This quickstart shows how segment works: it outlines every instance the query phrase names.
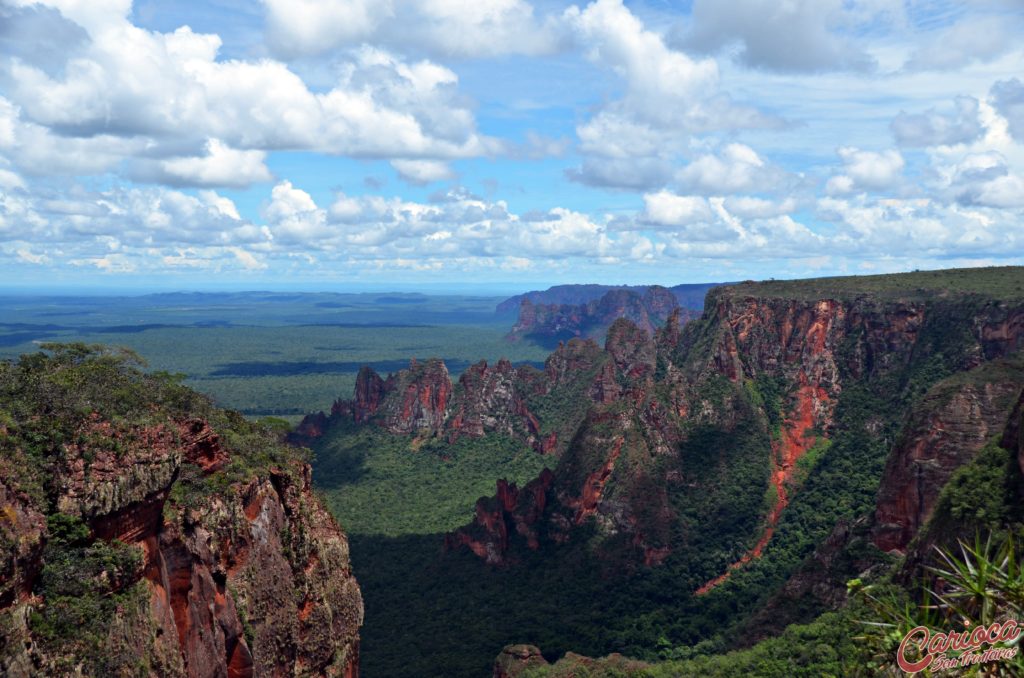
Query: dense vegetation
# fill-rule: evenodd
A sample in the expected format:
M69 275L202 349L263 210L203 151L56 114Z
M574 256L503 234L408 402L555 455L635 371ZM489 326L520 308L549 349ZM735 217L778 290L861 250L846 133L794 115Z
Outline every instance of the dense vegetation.
M703 597L691 593L745 553L761 533L759 522L773 502L767 481L770 439L776 438L791 395L786 383L761 376L738 386L714 378L703 382L704 396L719 412L737 407L732 428L687 423L688 436L676 455L654 461L659 476L673 464L680 480L668 489L675 514L671 543L682 544L657 568L626 568L606 541L595 563L596 534L581 529L563 546L546 545L540 552L517 551L513 564L501 569L486 568L470 553L441 553L441 535L427 530L395 539L353 531L354 557L368 599L364 667L372 675L481 675L503 644L528 642L540 646L550 658L570 650L598 657L613 651L650 661L726 652L734 647L736 634L747 631L751 612L766 604L840 522L854 524L872 513L884 462L908 414L934 385L957 374L938 389L953 392L968 379L992 379L994 370L1017 369L998 362L964 374L974 339L963 321L989 302L980 294L949 298L945 287L964 293L982 292L992 277L1000 279L995 294L1013 295L1019 268L1008 278L1000 271L984 270L973 276L950 271L871 280L869 287L896 295L919 295L930 308L908 365L857 376L845 372L829 440L819 442L800 463L790 501L762 555ZM810 623L823 609L820 600L810 598L775 601L776 624L801 621L811 624L795 634L824 633L820 646L834 641L834 625ZM783 675L804 665L805 675L842 675L834 652L816 657L813 642L798 664L782 663L763 675ZM889 559L860 537L838 556L836 577L855 564L886 564ZM712 318L691 328L689 354L676 356L681 367L712 350ZM384 521L408 526L422 520L396 501ZM859 279L820 280L826 293L853 294ZM855 335L836 350L841 371L854 363ZM333 487L324 487L339 512L351 501ZM535 401L530 407L549 418L560 408ZM783 651L783 643L763 645L752 657ZM356 469L347 469L352 485L360 485ZM783 283L799 296L803 283ZM400 560L417 563L414 569L401 567ZM721 665L742 672L743 663ZM421 590L431 590L429 599L417 595ZM558 472L573 473L571 463Z
M506 478L521 485L534 477L551 461L516 441L505 437L491 436L479 439L463 438L450 446L435 440L415 444L411 438L391 436L376 429L339 425L317 444L316 483L323 491L329 507L351 534L397 537L402 535L434 533L452 530L470 521L477 498L494 494L496 478Z
M445 357L453 374L477 360L506 357L515 362L542 362L548 352L529 342L507 343L503 338L516 316L494 314L494 305L501 299L492 297L359 294L226 293L222 294L170 294L120 298L98 297L0 297L0 357L13 357L37 350L39 341L83 342L127 346L143 357L153 369L186 374L186 384L213 397L218 404L252 416L281 415L294 424L307 412L328 409L335 398L350 395L359 367L369 363L383 373L404 367L410 358Z
M996 267L964 269L951 269L880 275L848 276L793 280L776 280L761 282L744 282L731 287L731 293L793 298L816 299L827 297L847 299L859 296L869 296L881 299L923 299L973 294L996 299L1020 299L1024 294L1024 266Z
M788 384L762 375L738 385L714 377L702 385L715 408L735 407L734 427L692 423L676 453L653 461L652 474L673 470L681 481L670 487L672 544L680 544L659 568L632 567L611 548L595 560L596 526L575 530L566 544L546 542L542 551L516 550L505 568L487 567L468 551L444 552L443 533L469 521L477 497L493 494L497 477L523 484L554 461L509 438L494 435L447 444L442 440L390 436L373 427L337 426L316 444L314 480L350 536L353 562L367 604L361 654L366 676L486 676L496 652L509 643L534 643L552 660L568 651L599 657L615 651L651 663L643 675L775 676L868 675L882 671L905 624L925 619L916 610L921 594L881 581L853 582L854 601L840 612L825 614L817 599L776 600L774 595L840 521L858 525L871 513L886 457L908 415L927 398L938 399L999 370L1020 371L1017 363L994 362L964 373L972 336L959 319L996 299L1020 298L1024 291L1024 268L773 282L757 286L756 294L847 298L868 293L882 300L913 299L928 305L928 316L909 366L862 379L845 374L831 432L801 461L791 499L762 555L703 597L691 593L753 546L772 501L767 464L791 395ZM100 326L45 330L58 336L88 336L126 343L155 358L154 369L184 369L190 382L253 415L326 409L332 399L350 394L358 364L399 365L412 356L443 355L453 366L506 355L517 361L540 361L544 353L528 343L506 344L501 339L509 324L455 313L462 321L429 326L269 325L258 327ZM74 346L0 366L0 395L16 405L0 408L0 460L16 445L28 452L27 463L0 468L41 497L53 495L45 480L59 441L77 434L24 414L52 402L74 422L98 402L123 418L162 417L186 407L208 411L234 450L278 449L255 442L274 435L234 414L222 413L184 387L180 377L133 368L131 355ZM67 536L53 541L42 586L53 603L32 620L43 638L87 644L94 629L74 626L107 604L132 606L134 593L70 580L69 571L117 573L135 566L115 544L102 548L75 537L77 526L51 511L52 529ZM975 531L994 532L997 543L1020 531L1021 474L1010 454L992 443L948 483L926 534L948 548ZM580 426L589 405L582 381L528 397L528 408L562 441ZM183 477L172 500L185 506L275 460L243 452L240 461L207 479ZM751 612L773 600L774 624L805 622L751 648L737 650L737 638L751 630ZM885 571L891 559L857 538L840 555L834 576L854 578L865 562ZM712 328L695 326L688 350L704 357L713 344ZM567 661L535 675L586 677L588 669ZM11 390L17 369L40 375L28 391ZM373 304L399 307L407 319L424 302L402 298ZM897 580L905 584L921 562L896 563ZM160 404L157 411L130 409L143 392ZM22 340L39 330L10 325L5 336ZM384 324L383 316L362 306L355 317ZM854 336L836 361L846 370ZM890 625L875 633L865 633L864 621ZM979 546L971 559L997 557ZM316 313L338 312L340 307L320 305ZM626 675L596 668L594 676ZM755 291L744 283L728 294Z

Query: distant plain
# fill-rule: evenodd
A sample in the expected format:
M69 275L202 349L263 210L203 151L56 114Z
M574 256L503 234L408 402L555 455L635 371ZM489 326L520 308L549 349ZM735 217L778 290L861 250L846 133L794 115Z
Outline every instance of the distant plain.
M188 385L211 396L217 403L251 417L280 416L294 424L307 412L328 409L335 398L351 396L356 373L364 363L384 374L406 367L410 358L444 358L454 379L469 365L481 359L542 363L549 351L529 342L510 343L503 338L516 319L514 313L497 313L494 308L506 297L445 295L439 296L410 293L321 293L233 292L225 293L172 293L117 297L0 295L0 359L38 350L42 343L77 341L122 346L137 352L152 369L186 374Z

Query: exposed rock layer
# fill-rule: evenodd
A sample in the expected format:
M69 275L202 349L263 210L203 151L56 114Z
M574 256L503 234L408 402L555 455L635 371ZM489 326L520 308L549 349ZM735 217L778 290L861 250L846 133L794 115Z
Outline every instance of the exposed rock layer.
M63 675L85 662L110 661L126 652L132 675L209 677L274 676L358 676L359 633L363 612L360 590L351 571L346 537L311 489L310 467L266 433L250 430L247 445L266 444L277 460L273 466L252 466L234 456L217 431L201 418L165 418L156 407L139 422L94 411L64 443L51 469L50 500L0 480L0 673L11 676ZM45 545L53 539L46 516L84 525L86 543L112 542L137 553L139 569L121 573L113 565L89 585L104 588L101 595L135 592L107 618L91 620L109 631L98 647L89 649L40 636L32 616L47 610L46 586L40 588L41 573L47 566ZM5 449L3 464L19 458L23 450ZM25 438L4 438L0 443L20 445Z

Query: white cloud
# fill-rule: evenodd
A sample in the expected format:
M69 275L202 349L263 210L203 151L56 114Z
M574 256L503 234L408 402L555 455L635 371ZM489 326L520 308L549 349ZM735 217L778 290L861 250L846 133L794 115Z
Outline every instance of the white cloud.
M624 83L625 91L622 97L606 104L591 119L577 127L581 151L590 156L581 167L568 173L571 178L585 183L632 188L654 188L666 178L668 163L688 146L690 135L701 132L775 126L779 122L750 107L738 105L719 90L719 73L714 59L694 60L683 52L670 49L661 36L650 30L619 0L596 0L582 10L574 6L565 11L564 19L574 32L580 45L595 64L613 71ZM616 161L615 173L604 170L604 160Z
M267 221L275 240L280 240L286 243L312 243L329 235L326 226L326 213L317 206L310 194L293 186L290 181L283 181L272 188L270 203L262 211L262 216Z
M681 196L663 190L656 193L644 195L645 208L640 218L642 222L658 226L681 226L703 221L709 221L713 218L711 210L706 199L699 196Z
M779 202L750 196L728 196L723 203L725 209L731 214L743 219L763 219L781 216L793 212L796 208L796 201L792 198L787 198Z
M870 190L874 191L895 188L902 178L902 172L905 162L899 152L891 149L879 152L861 150L854 147L841 147L837 151L844 164L844 174L834 176L827 182L826 191L831 195L842 194L860 190Z
M993 255L1000 257L1019 251L1024 242L1020 229L1013 227L1019 217L1003 210L954 204L946 205L927 199L888 199L876 201L862 195L852 200L822 199L818 206L838 223L838 232L829 242L835 253L864 257L895 255L931 256L936 257Z
M1024 25L1018 10L992 15L970 15L939 31L921 36L918 47L910 56L905 66L909 70L950 70L962 68L976 61L989 61L1020 47L1019 35Z
M36 265L42 265L50 263L50 258L44 254L36 254L27 249L18 249L16 253L19 259L24 262Z
M271 47L287 57L322 53L333 49L369 43L387 45L400 50L416 50L440 56L469 57L486 57L510 54L543 54L558 49L560 36L552 18L543 19L536 17L531 3L521 0L264 0L267 10L267 30Z
M227 248L235 257L246 270L263 270L268 268L267 264L261 261L250 252L238 247Z
M231 199L221 196L214 191L210 190L203 190L198 192L198 196L202 202L220 214L240 222L241 218L235 204Z
M965 205L983 206L1001 208L1017 208L1024 207L1024 179L1011 172L1007 159L1000 153L993 151L966 154L957 162L949 166L940 165L936 168L943 178L943 183L940 187L940 194L944 194L949 200Z
M230 148L218 140L212 139L207 142L205 156L171 158L160 162L164 182L174 185L247 187L253 183L269 181L273 178L265 163L266 152L258 150L239 150Z
M949 145L973 142L982 135L983 130L979 117L979 101L971 97L958 97L953 101L953 111L943 111L932 109L920 114L909 114L902 111L893 121L890 126L898 144L910 147L924 147L942 145Z
M50 72L20 59L0 57L0 73L8 83L0 107L0 151L12 145L7 157L28 173L97 173L121 169L136 177L148 177L183 185L238 186L270 179L262 152L278 149L301 149L348 156L435 160L486 155L503 150L500 142L477 133L474 116L457 91L458 79L451 70L426 60L410 63L379 49L360 48L338 62L332 85L316 92L283 63L267 59L256 60L218 59L221 39L182 27L171 33L152 32L133 25L124 17L120 4L109 11L94 11L84 4L65 3L72 17L88 16L89 40L58 70ZM205 157L197 151L209 139ZM121 165L132 157L138 162Z
M991 95L995 107L1001 116L1006 119L1009 124L1009 130L1013 137L1019 141L1024 142L1024 85L1018 77L995 83L992 88Z
M863 21L875 13L870 11L867 17L851 13L840 0L790 0L784 3L773 0L741 0L725 3L714 0L694 0L690 28L677 31L677 41L683 46L700 51L712 52L737 43L741 46L738 56L741 62L749 66L782 71L816 71L842 69L865 70L872 68L875 62L856 41L836 30L856 19Z
M677 182L685 189L711 194L753 192L765 191L779 186L786 179L783 171L770 165L751 148L743 144L732 143L725 146L719 154L706 154L699 157L677 172L675 177Z
M397 159L390 163L402 179L415 184L422 185L454 178L454 174L449 166L443 162L424 160L407 160Z
M0 168L0 188L7 190L20 189L25 189L26 187L25 183L19 175L11 171Z
M38 4L58 9L64 16L84 27L91 32L100 32L128 16L132 6L132 0L6 0L14 5L23 7Z

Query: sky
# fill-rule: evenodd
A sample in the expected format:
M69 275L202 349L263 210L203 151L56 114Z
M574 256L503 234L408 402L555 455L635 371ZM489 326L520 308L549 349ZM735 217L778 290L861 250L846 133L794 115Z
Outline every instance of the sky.
M801 277L1024 263L1024 0L737 0L556 2L551 0L44 0L0 0L0 288L143 289L291 288L524 289L569 282L673 284L728 280Z

